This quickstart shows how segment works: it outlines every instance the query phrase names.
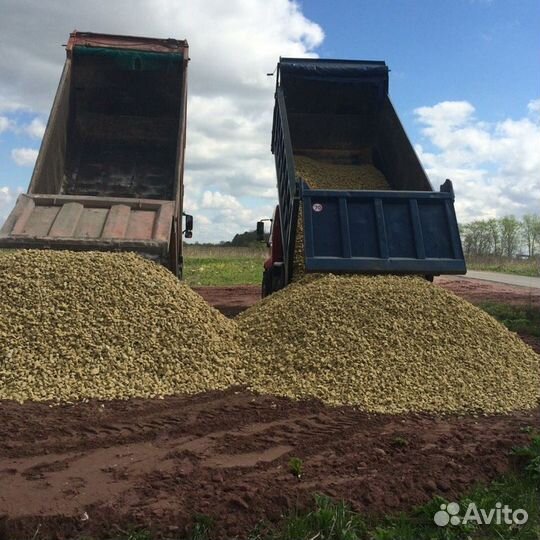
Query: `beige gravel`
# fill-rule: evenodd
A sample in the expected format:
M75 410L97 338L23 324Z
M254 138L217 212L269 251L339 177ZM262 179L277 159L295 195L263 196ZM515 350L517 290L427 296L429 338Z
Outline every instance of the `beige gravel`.
M54 251L16 251L0 256L0 399L72 401L87 398L114 398L149 397L180 393L192 393L228 387L236 381L240 347L235 323L224 317L166 269L132 254Z
M480 309L449 292L420 278L388 276L327 276L321 277L309 276L263 300L236 318L240 327L249 337L248 342L253 352L250 386L256 391L298 398L316 397L330 404L350 404L372 412L397 413L408 411L451 412L481 411L489 413L531 408L537 405L540 391L540 358L514 334Z

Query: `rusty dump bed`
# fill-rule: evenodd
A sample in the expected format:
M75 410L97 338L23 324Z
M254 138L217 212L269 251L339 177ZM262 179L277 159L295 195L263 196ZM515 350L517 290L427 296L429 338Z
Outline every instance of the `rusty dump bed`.
M167 266L176 273L181 273L182 256L181 246L184 150L185 146L186 78L188 47L186 41L72 32L66 49L67 57L46 130L27 194L21 196L0 232L0 247L28 247L62 249L134 250Z
M87 198L77 196L21 195L18 200L16 206L0 231L4 247L35 248L50 248L80 250L115 250L126 249L144 252L150 258L160 261L168 252L170 233L170 226L174 213L174 203L139 199L112 199L97 197Z

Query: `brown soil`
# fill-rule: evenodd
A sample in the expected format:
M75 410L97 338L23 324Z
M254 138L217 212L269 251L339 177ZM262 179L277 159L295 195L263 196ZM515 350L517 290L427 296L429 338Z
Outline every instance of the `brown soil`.
M317 402L297 402L232 390L189 397L71 405L52 407L45 404L3 402L0 417L0 513L4 539L31 538L39 526L39 538L71 538L79 534L100 536L107 531L122 529L138 524L168 534L183 534L197 512L216 517L216 539L245 534L261 520L277 521L290 507L310 505L313 491L348 500L357 511L376 513L409 508L438 494L452 499L477 482L487 482L510 468L510 448L526 441L527 436L520 428L527 426L540 427L540 409L529 413L488 417L436 417L424 415L382 416L363 413L350 408L329 408ZM303 459L304 473L299 481L287 469L292 455Z
M495 301L503 303L529 305L540 308L540 289L528 288L488 282L479 280L444 276L435 279L435 283L476 304L485 301ZM193 288L208 302L227 316L234 316L259 301L261 292L260 285L245 285L234 287L197 287Z
M198 293L211 305L217 309L227 317L234 317L261 299L261 287L252 285L242 285L244 286L224 287L209 286L199 287L192 287Z
M435 283L476 304L481 302L490 301L518 305L525 305L540 308L540 289L506 285L479 280L450 277L444 277L436 278Z
M295 402L282 398L258 396L240 389L195 396L148 400L85 403L61 406L33 403L0 402L0 540L36 538L67 539L82 535L99 537L138 525L175 537L182 536L198 512L216 518L215 538L242 537L261 520L276 521L290 508L309 506L314 491L345 499L358 511L375 514L404 509L427 501L438 494L452 500L475 484L487 482L511 468L510 450L528 439L523 426L540 429L540 409L506 416L472 417L413 415L387 416L366 414L347 407L331 408L316 402ZM527 293L518 288L453 279L441 279L438 283L475 302L488 299L512 302L527 301ZM207 288L196 289L209 301L230 317L259 299L259 287ZM305 472L299 481L289 473L288 462L292 456L302 458Z

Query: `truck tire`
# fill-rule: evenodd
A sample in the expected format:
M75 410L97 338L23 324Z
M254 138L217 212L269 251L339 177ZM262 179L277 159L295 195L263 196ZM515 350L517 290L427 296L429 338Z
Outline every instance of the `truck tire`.
M269 269L265 269L263 273L261 292L261 297L263 298L273 293L272 267Z

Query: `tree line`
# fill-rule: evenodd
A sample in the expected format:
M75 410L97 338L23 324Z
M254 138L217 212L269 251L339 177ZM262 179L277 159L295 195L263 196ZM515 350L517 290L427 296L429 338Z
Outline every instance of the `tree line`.
M466 256L476 256L481 257L492 256L512 258L518 255L525 255L531 258L540 255L540 215L528 214L519 219L511 215L496 219L476 220L460 226L463 248Z

